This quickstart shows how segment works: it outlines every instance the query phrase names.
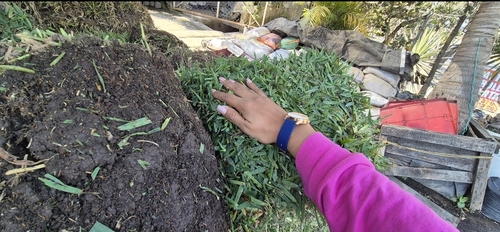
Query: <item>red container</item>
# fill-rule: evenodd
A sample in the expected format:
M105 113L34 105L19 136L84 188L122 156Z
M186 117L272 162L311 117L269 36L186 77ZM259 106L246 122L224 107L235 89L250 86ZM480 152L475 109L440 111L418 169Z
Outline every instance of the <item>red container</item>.
M458 120L459 116L458 105L457 100L448 100L449 105L450 107L450 111L452 115L453 119L453 125L457 126L456 127L456 133L454 134L458 134L460 132L458 126Z
M451 134L458 134L458 109L456 101L449 101L444 98L436 98L438 99L398 101L389 102L385 107L381 108L380 117L382 120L382 124L386 124L397 125L420 129Z

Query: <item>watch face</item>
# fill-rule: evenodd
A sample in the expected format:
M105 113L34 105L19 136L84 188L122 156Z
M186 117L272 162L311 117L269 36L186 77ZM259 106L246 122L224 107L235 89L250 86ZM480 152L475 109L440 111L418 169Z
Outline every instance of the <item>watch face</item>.
M288 115L290 117L294 119L295 119L295 121L305 120L309 120L308 116L297 112L289 112Z

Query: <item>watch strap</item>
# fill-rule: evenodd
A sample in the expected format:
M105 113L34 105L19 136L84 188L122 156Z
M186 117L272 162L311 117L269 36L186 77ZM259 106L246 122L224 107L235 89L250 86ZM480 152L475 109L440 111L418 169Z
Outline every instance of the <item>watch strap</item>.
M278 135L276 144L278 147L279 148L284 151L287 152L287 146L292 133L296 125L296 123L294 120L287 118L286 118L280 130Z

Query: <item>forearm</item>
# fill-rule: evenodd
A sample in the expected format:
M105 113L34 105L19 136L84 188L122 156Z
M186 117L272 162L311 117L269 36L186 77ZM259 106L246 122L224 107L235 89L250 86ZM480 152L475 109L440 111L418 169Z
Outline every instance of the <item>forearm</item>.
M288 152L294 157L296 157L297 152L306 139L316 131L313 128L310 124L306 124L308 125L300 125L296 127L295 128L290 137L290 139L288 143Z
M320 133L314 133L307 138L299 149L296 155L296 165L303 182L305 194L314 202L327 220L332 231L368 231L372 230L381 231L458 231L455 227L441 218L433 211L409 193L405 191L376 170L370 161L362 154L357 153L353 154L337 145Z

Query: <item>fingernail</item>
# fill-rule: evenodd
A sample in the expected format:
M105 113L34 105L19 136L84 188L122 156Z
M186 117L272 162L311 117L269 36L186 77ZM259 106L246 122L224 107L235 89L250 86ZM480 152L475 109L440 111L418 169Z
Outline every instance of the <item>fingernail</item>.
M227 108L223 106L219 105L217 107L217 111L223 115L225 115L227 111Z
M228 80L233 83L236 81L232 79Z
M227 80L223 77L219 77L219 81L221 82Z
M247 83L252 83L252 81L248 78L246 79Z
M211 89L212 94L213 93L217 91L215 89Z

